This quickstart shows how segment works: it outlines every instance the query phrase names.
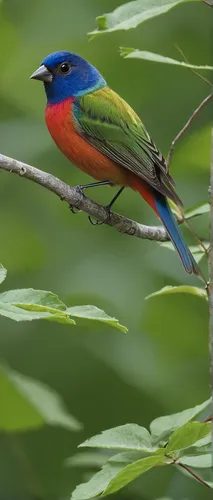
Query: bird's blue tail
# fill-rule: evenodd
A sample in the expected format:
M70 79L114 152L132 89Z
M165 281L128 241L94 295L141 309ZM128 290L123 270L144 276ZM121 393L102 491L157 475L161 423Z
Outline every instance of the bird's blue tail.
M189 274L199 274L199 269L195 260L185 241L180 229L167 201L166 197L159 193L155 193L155 201L157 212L169 235L173 244L175 247L179 255L185 269Z

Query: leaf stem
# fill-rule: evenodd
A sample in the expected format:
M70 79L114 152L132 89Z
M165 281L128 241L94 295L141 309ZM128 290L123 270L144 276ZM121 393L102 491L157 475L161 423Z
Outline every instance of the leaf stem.
M190 71L197 76L211 87L212 87L212 83L206 78L201 74L199 72L192 68L189 68ZM189 60L188 60L183 51L179 46L180 45L175 44L176 49L178 50L187 64L190 64Z
M191 475L196 479L202 484L206 486L207 488L211 488L209 484L197 474L189 467L181 462L177 461L179 462L175 462L178 466L183 468L184 469Z
M205 423L212 422L213 421L213 417L211 416L207 417L204 421Z
M167 454L165 454L166 457L172 460L172 465L174 464L179 466L180 467L184 469L197 480L202 484L209 488L211 488L209 484L197 474L189 467L181 462L180 462L178 458L175 458Z
M211 7L213 7L213 3L211 3L207 0L201 0L201 1Z

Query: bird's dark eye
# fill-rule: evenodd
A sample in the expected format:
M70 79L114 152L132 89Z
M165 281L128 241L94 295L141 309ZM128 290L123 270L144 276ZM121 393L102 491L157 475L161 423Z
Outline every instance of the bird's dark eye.
M72 67L71 68L71 64L67 62L63 62L59 67L59 72L64 75L69 73L70 72Z

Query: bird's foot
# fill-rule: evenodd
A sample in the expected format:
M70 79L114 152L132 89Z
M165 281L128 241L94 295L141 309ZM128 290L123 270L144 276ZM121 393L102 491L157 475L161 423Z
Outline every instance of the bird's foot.
M82 210L79 209L73 205L69 205L69 207L70 211L74 214L76 214Z
M81 199L82 199L84 194L83 192L84 190L84 186L79 185L78 184L75 188L77 192L81 195ZM79 208L71 204L69 206L70 211L74 214L76 214L81 211Z
M101 225L106 224L110 221L111 213L111 204L109 204L104 207L104 208L107 212L107 217L102 221L100 221L96 219L93 220L91 216L89 214L88 218L89 222L93 225L95 226L97 225Z

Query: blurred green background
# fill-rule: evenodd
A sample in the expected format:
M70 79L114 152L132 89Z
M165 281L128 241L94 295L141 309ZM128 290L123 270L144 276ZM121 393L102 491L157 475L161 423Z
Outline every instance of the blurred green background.
M0 500L68 499L76 484L86 479L90 470L65 466L65 459L75 454L77 445L85 439L107 428L131 422L147 426L153 418L198 404L209 396L208 311L206 303L201 299L187 295L167 296L145 301L147 295L163 286L182 283L200 285L199 280L186 275L176 254L155 243L124 236L106 226L92 227L83 213L74 216L54 195L26 180L0 172L0 220L1 234L0 261L8 270L9 275L1 290L30 287L55 291L67 305L93 304L114 315L130 329L128 335L97 324L81 324L75 327L43 322L17 324L8 319L0 321L0 355L13 369L46 383L61 394L70 412L84 424L84 431L75 434L55 427L18 435L19 449L18 454L14 439L2 435L0 441ZM124 60L119 56L118 46L127 46L155 52L171 57L181 58L174 44L179 45L192 64L212 64L210 51L212 22L209 7L200 2L185 4L132 30L100 36L88 44L87 33L95 28L95 17L111 10L123 2L116 0L40 0L32 2L25 0L4 0L0 6L0 153L16 158L53 173L72 185L89 182L89 178L69 163L56 148L49 135L44 122L45 95L41 85L28 79L49 52L64 49L73 51L88 59L103 73L109 85L131 104L142 118L159 148L167 155L170 143L196 107L209 92L208 85L186 69L137 60ZM210 106L206 106L177 147L172 165L172 173L176 179L178 192L186 207L207 200L210 156ZM149 500L164 498L176 500L210 500L209 491L174 468L160 469L148 473L118 494L118 498ZM138 194L125 190L114 209L145 224L156 224L156 217ZM90 196L104 204L111 199L113 191L105 188L88 192ZM208 238L208 218L206 214L192 223L201 237ZM20 456L21 448L31 469L28 473ZM193 241L190 234L185 230L187 241ZM207 273L205 261L202 269Z

